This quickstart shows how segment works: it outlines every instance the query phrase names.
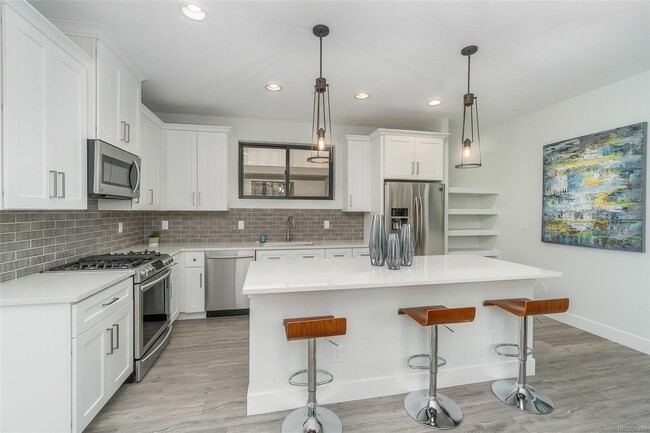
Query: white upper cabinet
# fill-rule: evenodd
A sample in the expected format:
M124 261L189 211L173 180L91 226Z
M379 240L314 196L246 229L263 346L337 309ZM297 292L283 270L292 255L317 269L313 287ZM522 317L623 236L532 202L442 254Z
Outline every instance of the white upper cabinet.
M431 133L423 133L404 131L393 131L404 133L400 134L391 133L379 135L383 152L383 179L408 180L421 180L442 181L444 176L444 138L447 134Z
M100 139L135 154L140 155L138 135L140 97L140 82L114 53L101 41L97 39L96 52L96 83L97 87L96 116L96 138Z
M346 166L344 170L343 189L343 197L342 208L345 211L358 212L367 212L371 210L370 198L371 194L370 184L371 180L370 165L371 159L369 138L365 136L346 135L346 142L344 146L345 162Z
M161 182L161 165L162 143L163 138L162 123L156 116L143 106L141 108L139 143L141 150L141 167L142 175L141 177L140 198L133 201L133 210L160 210L162 193Z
M2 83L3 124L2 139L2 180L4 192L0 207L6 209L85 209L87 204L86 156L88 70L92 69L92 61L77 47L62 35L46 20L26 3L16 3L11 5L3 4L3 41L2 60L4 76Z
M228 210L227 198L228 194L227 161L230 128L206 127L197 127L193 130L191 125L167 125L165 141L165 163L166 199L164 208L168 210Z

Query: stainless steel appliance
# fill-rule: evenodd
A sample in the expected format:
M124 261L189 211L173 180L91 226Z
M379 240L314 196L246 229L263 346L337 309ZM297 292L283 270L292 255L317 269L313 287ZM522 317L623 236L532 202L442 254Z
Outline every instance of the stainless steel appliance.
M249 314L249 298L242 294L246 274L250 263L255 260L255 251L241 251L209 251L205 252L206 272L206 286L205 297L206 313L208 317L216 316Z
M445 199L445 185L439 182L386 181L384 185L384 213L387 232L399 231L402 224L407 223L411 224L414 241L416 256L444 254L444 221Z
M88 192L91 197L119 199L132 199L140 197L141 161L139 157L100 140L90 139L88 143Z
M83 258L75 262L49 269L49 271L82 271L124 269L134 269L134 375L132 379L140 382L168 344L171 332L170 301L170 283L171 267L175 265L173 260L169 255L147 250L146 251L92 256Z

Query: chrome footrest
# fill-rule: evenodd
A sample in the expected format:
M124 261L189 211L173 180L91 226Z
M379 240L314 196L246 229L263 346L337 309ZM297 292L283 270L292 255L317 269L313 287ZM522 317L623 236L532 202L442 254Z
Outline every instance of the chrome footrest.
M418 354L412 356L408 358L407 363L409 368L417 370L430 370L430 358L429 354ZM416 365L411 362L417 358L426 358L428 361L426 365ZM443 357L438 357L438 367L442 367L442 366L446 365L446 361Z
M496 354L503 357L518 357L519 355L519 344L505 343L504 344L500 344L496 346L494 350L495 350ZM500 349L505 347L516 347L516 353L510 353L506 351ZM527 357L533 354L533 350L531 347L527 347Z
M295 377L302 374L306 374L308 371L307 369L303 369L298 371L290 376L288 380L289 384L296 386L308 386L308 382L299 382L294 380ZM327 378L321 381L317 381L316 385L319 386L330 383L334 380L334 376L329 372L321 369L317 369L316 372L325 375Z

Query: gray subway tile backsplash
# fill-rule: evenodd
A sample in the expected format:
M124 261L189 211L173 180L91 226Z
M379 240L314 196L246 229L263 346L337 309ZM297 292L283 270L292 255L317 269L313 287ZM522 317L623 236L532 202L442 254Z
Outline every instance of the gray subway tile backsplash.
M269 241L284 241L287 218L293 214L296 226L293 230L294 240L363 240L364 220L362 213L349 213L338 210L308 209L235 209L225 212L151 211L99 211L95 200L88 200L89 210L82 211L0 211L0 281L6 281L42 271L77 259L90 254L101 254L137 246L144 244L152 230L162 231L161 243L210 242L252 242L258 240L260 234L265 234ZM163 220L168 221L169 230L160 230ZM238 221L244 221L245 230L237 230ZM123 233L117 233L119 221L123 223ZM323 223L327 219L330 223L330 229L324 229Z

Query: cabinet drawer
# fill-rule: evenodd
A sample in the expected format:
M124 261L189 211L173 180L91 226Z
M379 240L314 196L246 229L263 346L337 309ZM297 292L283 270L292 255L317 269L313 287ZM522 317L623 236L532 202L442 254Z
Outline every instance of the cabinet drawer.
M353 248L353 257L357 258L358 257L369 257L369 249L367 248Z
M326 257L327 259L350 258L352 257L352 249L350 248L339 248L337 249L327 249L326 252Z
M204 252L185 252L184 255L184 259L185 267L204 267Z
M292 258L299 260L306 259L325 259L325 250L319 249L307 249L305 250L294 250L291 252Z
M76 337L105 318L110 314L127 304L133 299L133 279L130 277L72 306L72 337Z
M267 250L261 251L257 250L256 253L256 261L273 260L284 260L289 259L289 251L285 250Z

